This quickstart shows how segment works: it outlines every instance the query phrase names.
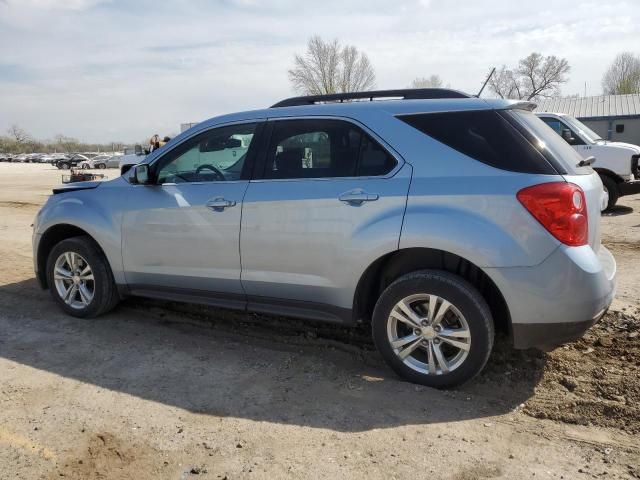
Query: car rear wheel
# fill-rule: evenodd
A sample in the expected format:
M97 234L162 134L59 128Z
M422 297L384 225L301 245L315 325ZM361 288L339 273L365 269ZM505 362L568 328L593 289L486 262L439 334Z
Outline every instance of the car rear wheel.
M67 170L70 169L70 164L66 162L62 162L58 163L58 168L63 170Z
M106 169L106 164L101 164L103 163L97 165L98 170L99 169Z
M111 310L119 302L119 297L108 262L96 244L90 237L80 236L64 240L54 246L47 260L46 272L50 292L54 300L65 312L73 316L84 318L92 318Z
M457 386L469 380L479 373L487 362L494 341L494 327L490 309L481 295L472 285L462 278L447 272L432 270L425 270L401 276L383 292L374 309L372 327L375 344L386 362L398 375L412 382L436 388L448 388Z

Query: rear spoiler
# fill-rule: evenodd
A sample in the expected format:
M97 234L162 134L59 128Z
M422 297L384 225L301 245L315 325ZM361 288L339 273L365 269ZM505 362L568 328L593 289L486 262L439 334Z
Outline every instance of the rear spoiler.
M533 111L537 106L537 104L529 101L517 101L512 104L506 107L505 109L518 109L522 110Z

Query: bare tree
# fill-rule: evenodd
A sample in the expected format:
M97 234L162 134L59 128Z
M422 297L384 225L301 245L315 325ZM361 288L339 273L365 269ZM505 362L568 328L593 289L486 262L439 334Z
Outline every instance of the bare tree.
M617 55L613 62L604 75L602 81L603 90L605 94L625 94L640 93L640 57L630 52L624 52Z
M31 139L30 135L23 129L17 125L13 124L6 130L11 139L15 140L19 144L28 143Z
M439 88L443 87L443 82L440 76L436 74L434 74L428 77L418 77L413 80L411 84L410 88Z
M62 134L59 134L54 137L54 139L61 151L68 152L80 151L79 145L82 143L77 139L66 136Z
M375 73L367 55L353 46L341 46L337 38L330 42L325 42L318 35L309 39L305 55L296 54L294 58L294 67L288 71L289 78L295 90L302 94L313 95L366 90L375 87Z
M488 85L493 92L501 98L516 99L521 99L523 98L518 79L516 73L504 65L496 70L494 74L490 77Z
M534 52L525 58L521 59L515 69L510 69L505 65L498 69L489 81L489 86L492 91L501 98L525 99L530 100L542 97L546 98L560 95L560 85L568 81L567 75L571 69L566 59L553 56L544 57L538 53Z

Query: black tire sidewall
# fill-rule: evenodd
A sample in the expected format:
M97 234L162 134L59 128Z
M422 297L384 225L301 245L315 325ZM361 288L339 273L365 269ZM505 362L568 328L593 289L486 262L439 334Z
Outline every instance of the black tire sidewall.
M54 300L66 313L79 318L91 318L101 314L112 302L113 292L115 287L110 269L104 256L90 237L74 237L62 241L53 247L47 259L46 270L47 280L50 292ZM94 297L88 306L82 309L75 309L66 304L57 291L53 275L55 263L59 256L66 252L74 252L82 256L90 266L94 276Z
M601 180L603 184L606 188L608 192L609 197L608 204L606 210L607 211L611 210L615 205L619 197L619 190L617 184L613 179L606 175L600 175Z
M460 277L447 272L433 271L423 271L403 276L390 285L382 294L375 307L372 322L372 331L374 342L386 362L397 374L411 382L437 388L450 388L468 381L480 372L486 363L493 347L494 333L493 320L488 306L477 290L469 283ZM471 334L471 347L465 362L452 372L442 375L429 375L418 372L405 365L397 356L389 343L387 332L387 323L390 312L397 302L406 297L418 293L434 294L452 303L462 314L468 323Z

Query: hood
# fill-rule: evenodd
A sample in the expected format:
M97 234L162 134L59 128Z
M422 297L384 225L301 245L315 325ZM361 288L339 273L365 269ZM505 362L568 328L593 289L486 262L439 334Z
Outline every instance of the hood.
M640 154L640 146L628 143L612 141L605 141L605 142L601 144L609 146L614 146L628 149L634 153L632 154Z
M103 181L86 181L84 182L77 182L63 185L53 188L53 194L57 194L69 192L82 190L93 189L97 188Z

